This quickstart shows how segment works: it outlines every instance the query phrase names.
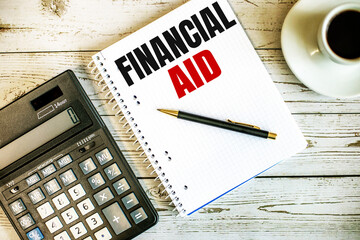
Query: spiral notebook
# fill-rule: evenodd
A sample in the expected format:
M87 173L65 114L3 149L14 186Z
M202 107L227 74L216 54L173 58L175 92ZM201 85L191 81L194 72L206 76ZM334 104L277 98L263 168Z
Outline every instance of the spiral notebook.
M177 209L182 216L189 215L221 196L239 186L283 160L300 151L306 147L306 141L250 42L227 0L210 1L192 0L134 33L94 55L93 60L99 73L96 77L100 85L105 83L102 90L109 89L108 96L112 97L120 107L128 123ZM159 108L179 110L222 120L228 119L253 124L278 134L277 141L269 140L174 118L159 112Z

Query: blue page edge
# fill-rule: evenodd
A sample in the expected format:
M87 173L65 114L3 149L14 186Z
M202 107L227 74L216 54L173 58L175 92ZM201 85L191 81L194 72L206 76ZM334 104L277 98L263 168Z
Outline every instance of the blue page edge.
M187 214L188 216L194 213L200 209L204 207L214 201L226 194L240 186L252 179L266 171L280 163L281 161L278 162L268 168L257 174L245 181L236 186L222 194L205 204L201 206L193 211Z

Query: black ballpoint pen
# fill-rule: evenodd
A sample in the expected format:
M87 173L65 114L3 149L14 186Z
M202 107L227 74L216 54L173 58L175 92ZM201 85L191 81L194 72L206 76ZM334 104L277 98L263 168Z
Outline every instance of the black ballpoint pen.
M208 125L221 128L238 132L255 136L274 140L276 139L277 134L268 131L262 130L259 128L251 125L240 123L238 123L228 120L228 122L210 118L197 115L180 111L174 110L160 109L156 109L159 111L177 118Z

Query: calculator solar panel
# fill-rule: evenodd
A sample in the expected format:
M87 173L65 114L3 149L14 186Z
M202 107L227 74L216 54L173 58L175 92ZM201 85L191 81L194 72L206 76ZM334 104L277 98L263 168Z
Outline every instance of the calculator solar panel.
M128 239L136 236L157 223L158 215L126 161L110 133L88 98L72 71L68 70L42 85L0 110L0 189L0 198L2 207L21 239L32 240L50 239L61 240L79 239L84 240Z

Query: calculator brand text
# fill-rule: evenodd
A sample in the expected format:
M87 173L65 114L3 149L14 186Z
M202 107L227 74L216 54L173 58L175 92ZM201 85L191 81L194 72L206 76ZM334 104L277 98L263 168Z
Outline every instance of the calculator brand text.
M88 136L81 140L77 142L77 145L78 147L81 146L90 141L97 135L94 134L92 134Z

